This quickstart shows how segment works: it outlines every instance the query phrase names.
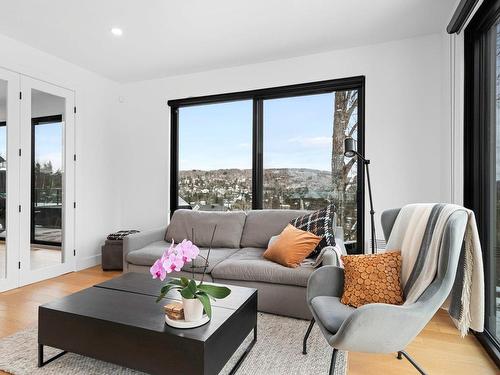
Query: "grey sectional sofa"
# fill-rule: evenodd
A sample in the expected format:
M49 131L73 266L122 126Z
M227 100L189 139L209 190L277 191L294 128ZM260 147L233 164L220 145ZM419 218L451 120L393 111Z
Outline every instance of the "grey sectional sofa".
M292 219L307 213L307 211L289 210L258 210L247 212L207 212L187 210L176 210L168 227L131 235L124 239L124 272L149 272L149 268L162 253L173 239L176 244L186 238L191 240L194 232L194 242L200 249L201 255L207 256L214 226L217 225L205 280L232 285L248 286L258 289L258 307L260 311L306 319L310 319L311 315L306 303L306 289L308 278L315 268L310 264L305 264L297 268L288 268L267 260L262 256L271 237L279 234ZM203 269L199 268L192 269L190 263L179 272L170 275L191 277L194 270L196 279L200 279ZM326 250L322 264L337 265L337 258L334 250ZM337 244L345 251L343 243L343 230L337 227L335 236ZM205 261L201 258L196 258L194 266L201 266Z

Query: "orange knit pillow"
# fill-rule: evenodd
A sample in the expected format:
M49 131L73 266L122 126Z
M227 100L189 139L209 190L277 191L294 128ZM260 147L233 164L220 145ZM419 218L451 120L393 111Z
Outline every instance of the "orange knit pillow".
M344 289L341 301L344 304L356 307L371 303L385 303L399 305L403 304L403 294L400 283L401 267L401 253L399 251L368 255L345 255L341 257L344 264Z
M273 241L263 255L267 259L273 261L287 267L298 267L302 262L316 247L322 238L309 232L296 228L293 225L289 224L282 232L277 239Z

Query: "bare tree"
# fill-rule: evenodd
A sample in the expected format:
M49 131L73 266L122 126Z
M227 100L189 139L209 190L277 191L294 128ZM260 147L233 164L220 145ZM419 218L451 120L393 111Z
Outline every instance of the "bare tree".
M335 99L333 122L332 149L332 158L331 162L332 174L332 179L333 201L337 208L338 219L341 225L344 227L346 239L353 239L355 234L356 224L356 206L349 197L349 192L356 191L355 185L357 181L356 158L346 159L343 154L344 152L344 141L346 137L355 136L358 126L357 112L358 102L358 90L342 91L335 93Z

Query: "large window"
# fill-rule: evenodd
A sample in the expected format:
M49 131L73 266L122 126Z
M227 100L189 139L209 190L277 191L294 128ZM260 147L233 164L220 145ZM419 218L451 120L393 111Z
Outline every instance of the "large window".
M500 0L483 3L467 27L465 33L465 127L464 131L465 145L465 189L464 204L475 212L482 246L485 271L485 332L477 336L499 364L500 362L500 198Z
M181 207L196 210L213 210L288 209L317 210L333 202L337 207L339 224L344 227L346 240L354 245L356 251L361 251L363 238L363 170L357 168L356 158L350 159L343 156L343 142L346 137L351 136L357 140L359 152L363 152L363 102L364 76L345 79L319 82L245 92L168 101L172 111L171 152L172 167L171 178L171 211Z

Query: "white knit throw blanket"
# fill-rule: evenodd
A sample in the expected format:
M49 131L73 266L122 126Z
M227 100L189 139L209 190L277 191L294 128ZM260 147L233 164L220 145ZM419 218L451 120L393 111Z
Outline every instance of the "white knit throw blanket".
M484 326L484 280L480 241L473 212L460 206L449 204L411 204L402 208L397 217L387 244L386 250L401 250L402 258L402 266L401 281L405 296L405 304L414 303L434 280L437 274L438 264L444 231L449 218L455 211L465 211L468 216L468 220L456 278L450 295L444 305L455 323L462 337L467 335L469 328L482 333Z

